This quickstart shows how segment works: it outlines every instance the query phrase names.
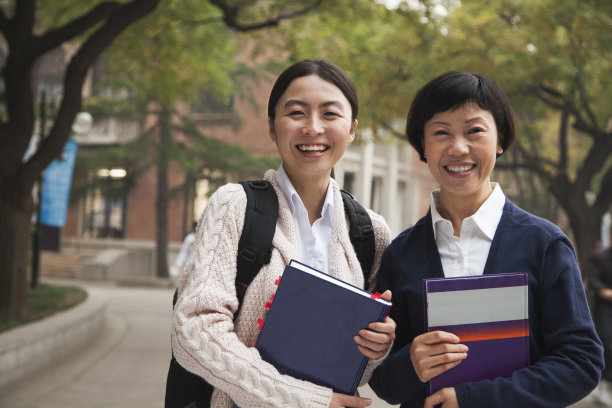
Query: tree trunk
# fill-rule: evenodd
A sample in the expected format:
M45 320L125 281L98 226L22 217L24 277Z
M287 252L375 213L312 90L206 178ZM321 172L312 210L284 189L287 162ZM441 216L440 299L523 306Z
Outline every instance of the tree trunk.
M30 223L33 207L33 203L30 190L21 189L17 191L12 190L6 186L0 186L0 236L0 267L2 271L0 275L0 315L15 317L22 316L27 310L27 257L30 240Z
M158 148L157 177L157 194L156 211L157 227L156 231L157 273L157 277L168 277L167 246L167 212L169 192L168 189L168 158L167 147L171 138L170 121L170 115L167 110L162 109L159 119L159 124L160 142Z
M572 222L572 227L576 244L576 250L583 277L588 272L587 267L589 259L592 255L594 250L596 249L596 245L599 238L600 225L594 217L586 215L579 223Z

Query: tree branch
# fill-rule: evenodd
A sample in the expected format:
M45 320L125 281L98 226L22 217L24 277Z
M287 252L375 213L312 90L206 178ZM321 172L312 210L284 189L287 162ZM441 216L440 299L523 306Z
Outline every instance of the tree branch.
M602 169L612 153L611 145L602 139L596 138L583 162L582 166L578 169L575 181L575 186L585 191L590 187L594 177L600 169Z
M11 40L16 40L16 37L21 37L17 41L25 39L23 37L31 35L31 30L34 24L35 8L35 0L23 0L16 2L14 15L9 24L8 31L18 35L15 37L7 38L10 44Z
M73 57L67 67L64 79L64 93L62 102L50 133L36 153L26 164L24 171L31 175L40 173L49 162L60 154L69 135L74 118L82 106L82 87L88 70L99 56L111 43L121 33L130 25L152 11L161 0L133 0L132 2L122 5L114 10L103 25L90 35Z
M612 167L610 167L604 176L602 180L600 190L593 207L599 208L603 212L608 210L612 202Z
M33 54L37 56L42 54L81 34L95 25L109 17L115 11L121 6L115 2L106 2L98 5L81 16L71 21L65 25L56 29L50 31L40 36L35 38Z
M563 173L567 172L568 166L568 129L569 113L566 109L562 111L560 127L559 134L559 168Z
M252 31L268 27L276 26L283 20L293 18L307 13L319 6L323 0L316 0L311 4L301 9L282 13L275 17L270 18L266 20L249 24L245 24L238 22L238 12L240 11L240 7L236 5L229 5L225 0L209 0L209 2L219 8L223 14L223 20L227 26L241 32L245 32Z
M219 17L211 17L206 19L198 20L184 20L183 23L187 25L202 25L214 23L222 23L224 22L223 18Z
M583 132L589 136L595 139L599 138L601 135L601 131L596 127L590 126L583 117L578 109L559 92L554 89L541 84L538 88L530 88L529 92L537 98L552 108L563 112L566 111L574 117L575 121L572 126L574 128Z
M501 160L496 163L496 168L499 168L503 170L520 169L526 169L536 174L542 178L550 182L554 181L555 175L545 170L544 166L541 164L547 164L552 167L556 168L558 166L549 160L529 154L520 144L516 143L513 149L518 150L518 155L513 155L514 161L507 163Z
M7 37L9 23L9 21L4 13L4 9L0 8L0 32L6 39Z
M588 97L585 89L579 77L580 76L576 76L574 80L577 87L582 105L587 114L589 118L591 123L591 127L598 128L598 125L596 117L590 106Z
M404 139L406 137L405 133L397 131L391 124L383 120L376 120L376 122L380 124L383 128L384 129L388 131L394 136L400 139Z

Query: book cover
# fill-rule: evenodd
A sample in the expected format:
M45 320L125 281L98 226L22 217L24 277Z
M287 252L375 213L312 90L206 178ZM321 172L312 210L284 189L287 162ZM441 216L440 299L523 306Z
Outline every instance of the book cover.
M429 384L429 391L431 395L439 389L452 386L456 384L510 376L513 371L529 365L528 287L526 273L510 273L448 278L424 279L424 296L426 304L426 327L428 331L440 330L456 334L469 349L466 359L457 366L432 379Z
M371 322L385 320L392 303L371 293L293 260L286 266L256 344L262 358L275 366L279 372L331 388L337 392L352 395L356 392L368 360L359 350L353 338Z

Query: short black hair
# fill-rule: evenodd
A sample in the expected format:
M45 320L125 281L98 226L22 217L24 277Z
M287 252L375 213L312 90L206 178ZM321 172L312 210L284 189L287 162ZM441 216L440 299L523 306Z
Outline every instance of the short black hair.
M311 75L315 75L326 81L331 83L337 87L344 95L350 104L352 112L352 123L356 120L358 113L358 102L356 89L351 78L342 69L327 61L318 59L307 59L295 63L289 67L277 78L270 95L268 105L268 117L273 122L275 118L275 108L279 100L294 79Z
M456 109L466 104L472 104L491 113L495 121L498 134L498 144L505 151L512 143L515 137L515 124L513 111L505 94L492 80L480 74L457 71L451 71L436 77L420 89L414 99L407 116L406 131L407 139L419 154L421 160L426 162L423 143L425 123L438 113Z

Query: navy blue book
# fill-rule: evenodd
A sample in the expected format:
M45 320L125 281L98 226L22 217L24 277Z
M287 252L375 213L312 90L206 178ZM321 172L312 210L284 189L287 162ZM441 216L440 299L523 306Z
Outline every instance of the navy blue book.
M256 344L262 358L276 367L281 373L331 388L336 392L351 395L355 394L369 359L361 353L353 339L360 329L364 329L372 322L385 320L392 303L381 298L379 294L373 294L296 261L292 260L286 267L283 274Z

